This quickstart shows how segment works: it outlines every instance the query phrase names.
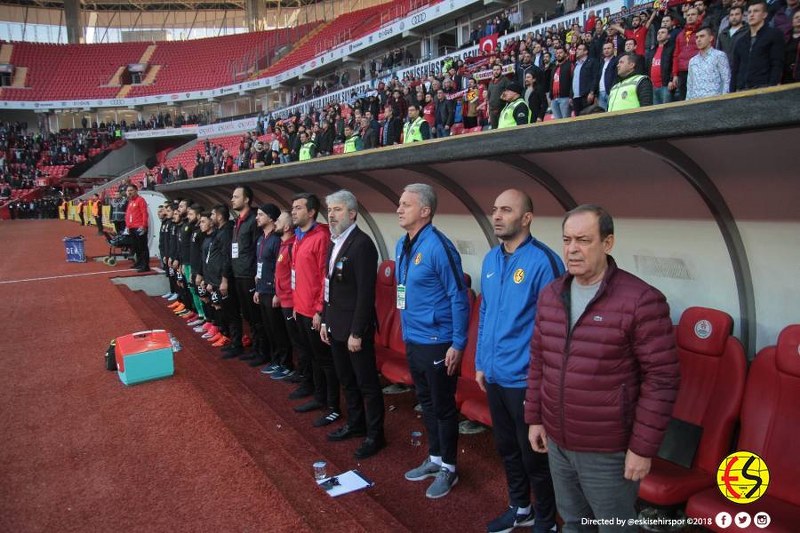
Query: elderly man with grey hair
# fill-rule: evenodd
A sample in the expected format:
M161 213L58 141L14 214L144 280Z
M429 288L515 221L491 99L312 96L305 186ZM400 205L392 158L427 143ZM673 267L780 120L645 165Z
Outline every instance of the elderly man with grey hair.
M426 491L426 497L434 499L446 496L458 481L456 469L458 429L458 412L455 401L457 374L466 344L469 315L468 291L465 285L460 256L452 242L431 224L438 203L434 189L428 184L412 184L405 187L397 211L400 225L408 234L399 240L396 247L397 306L400 314L406 353L428 436L429 457L419 466L407 472L404 478L413 481L435 478Z
M356 437L366 437L354 453L355 459L365 459L378 453L386 444L384 433L384 402L376 365L374 339L376 319L375 300L378 254L374 242L356 224L358 210L356 197L350 191L340 190L326 197L332 244L329 250L325 280L323 322L320 331L321 340L330 345L336 373L346 395L347 423L327 435L330 441L340 441Z

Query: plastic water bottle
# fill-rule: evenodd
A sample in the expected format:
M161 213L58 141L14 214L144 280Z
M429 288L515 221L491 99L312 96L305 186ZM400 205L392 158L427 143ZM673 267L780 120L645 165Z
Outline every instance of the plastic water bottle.
M173 352L178 352L182 350L182 347L180 343L177 338L176 338L170 333L169 335L172 348Z

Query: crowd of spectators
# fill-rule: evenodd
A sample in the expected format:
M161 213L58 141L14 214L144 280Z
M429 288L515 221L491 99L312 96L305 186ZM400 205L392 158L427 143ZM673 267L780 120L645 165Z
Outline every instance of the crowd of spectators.
M10 219L53 219L58 218L58 207L61 202L61 198L57 196L50 196L48 197L30 200L16 200L9 203L8 210Z

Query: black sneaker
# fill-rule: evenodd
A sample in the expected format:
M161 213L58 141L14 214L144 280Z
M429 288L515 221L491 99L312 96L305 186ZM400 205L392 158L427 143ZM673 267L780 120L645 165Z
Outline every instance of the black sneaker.
M289 394L288 399L292 400L305 398L311 396L314 392L309 389L301 386Z
M231 345L222 349L222 359L231 359L239 357L243 352L243 348L240 346Z
M535 520L535 515L532 509L527 514L523 513L518 513L519 507L511 506L504 513L488 523L487 528L487 533L506 533L510 532L517 527L529 527L533 525Z

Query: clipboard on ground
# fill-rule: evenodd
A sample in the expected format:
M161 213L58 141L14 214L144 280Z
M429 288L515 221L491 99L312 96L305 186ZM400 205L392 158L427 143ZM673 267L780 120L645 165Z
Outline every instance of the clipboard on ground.
M374 486L374 482L369 479L357 470L351 470L340 474L317 482L320 487L328 493L331 497L335 497L352 492Z

